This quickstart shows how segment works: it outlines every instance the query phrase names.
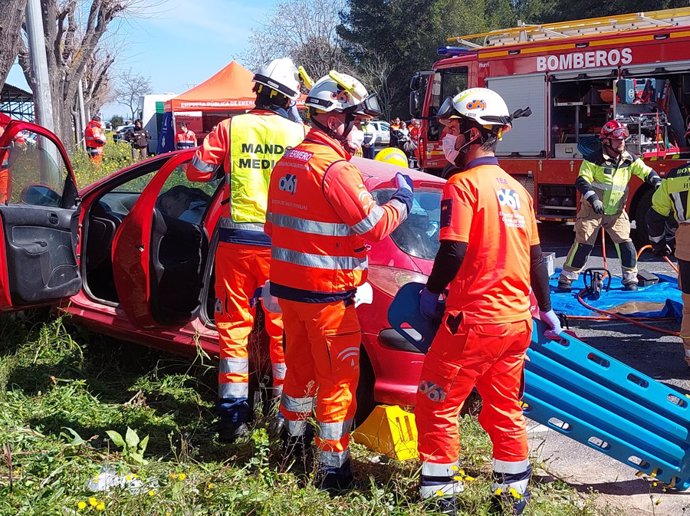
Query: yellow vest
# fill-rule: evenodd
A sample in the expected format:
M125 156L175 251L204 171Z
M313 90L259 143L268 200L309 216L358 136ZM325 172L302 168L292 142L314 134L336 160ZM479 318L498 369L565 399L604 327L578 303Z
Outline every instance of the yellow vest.
M273 168L288 147L294 147L304 139L305 129L303 125L291 121L279 115L264 115L249 113L233 117L231 121L231 163L229 175L226 179L230 189L230 213L232 221L236 223L264 223L270 177Z

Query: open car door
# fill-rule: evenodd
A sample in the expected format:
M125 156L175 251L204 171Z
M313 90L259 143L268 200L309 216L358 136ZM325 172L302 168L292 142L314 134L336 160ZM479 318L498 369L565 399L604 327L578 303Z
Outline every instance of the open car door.
M14 120L0 113L0 236L2 240L0 247L0 312L48 304L70 297L79 291L81 282L77 261L77 190L75 177L63 145L53 133L35 124Z
M145 328L160 326L182 325L191 320L200 305L206 261L208 256L208 236L203 224L204 215L220 182L194 183L188 181L184 170L194 154L193 150L175 155L162 167L142 192L129 214L118 228L114 240L112 254L115 287L122 309L136 325Z

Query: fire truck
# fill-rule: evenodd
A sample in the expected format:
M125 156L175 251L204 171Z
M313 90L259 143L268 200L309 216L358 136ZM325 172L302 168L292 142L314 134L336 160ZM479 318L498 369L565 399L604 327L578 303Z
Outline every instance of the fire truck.
M517 178L532 194L540 221L574 221L578 202L574 183L583 157L600 145L598 134L602 125L613 118L627 124L631 136L627 143L628 150L641 157L662 176L675 167L686 164L690 154L690 7L658 11L537 25L526 25L484 33L448 38L449 46L438 49L443 58L435 63L431 71L416 72L411 81L410 108L412 116L422 120L418 158L421 169L438 175L446 164L441 147L442 128L435 115L444 99L470 87L487 87L501 94L511 111L530 106L531 117L515 119L513 130L504 136L497 150L503 168ZM652 190L635 177L631 182L627 208L640 241L646 240L645 214L651 204Z

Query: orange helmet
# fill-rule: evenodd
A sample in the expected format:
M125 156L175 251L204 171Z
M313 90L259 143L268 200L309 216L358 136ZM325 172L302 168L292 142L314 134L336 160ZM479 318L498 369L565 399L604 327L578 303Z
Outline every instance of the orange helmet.
M600 138L603 139L613 138L614 139L625 139L629 137L629 132L626 126L622 123L616 120L609 120L601 129L600 134Z

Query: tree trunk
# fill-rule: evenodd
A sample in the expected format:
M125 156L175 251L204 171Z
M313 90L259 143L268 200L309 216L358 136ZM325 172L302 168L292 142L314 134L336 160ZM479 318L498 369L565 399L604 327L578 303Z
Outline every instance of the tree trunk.
M10 69L13 64L18 53L20 40L21 26L25 19L25 11L28 0L2 0L0 3L0 90L4 84Z

